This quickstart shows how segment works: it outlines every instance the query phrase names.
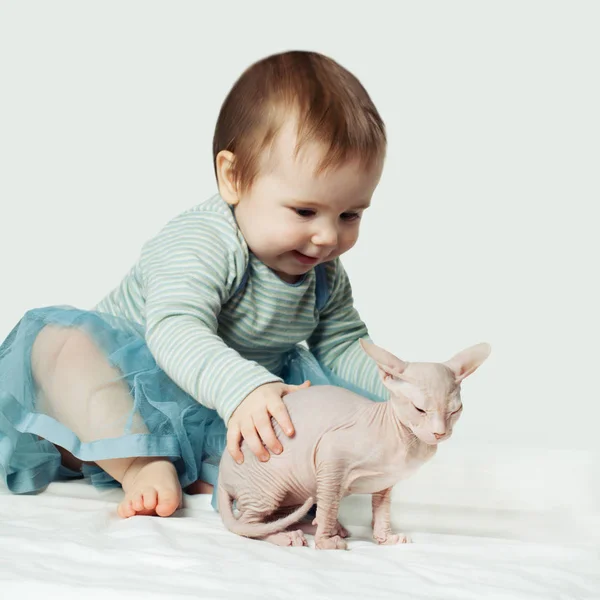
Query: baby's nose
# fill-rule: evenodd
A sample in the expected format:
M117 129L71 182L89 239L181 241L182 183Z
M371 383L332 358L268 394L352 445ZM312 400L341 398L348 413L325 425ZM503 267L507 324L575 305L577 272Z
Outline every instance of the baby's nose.
M333 228L327 228L319 231L313 240L316 245L323 246L335 246L337 243L337 231Z

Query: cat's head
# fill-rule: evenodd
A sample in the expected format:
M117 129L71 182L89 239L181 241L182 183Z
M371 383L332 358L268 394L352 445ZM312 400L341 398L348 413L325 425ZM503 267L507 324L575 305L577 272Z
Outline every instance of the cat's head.
M362 349L377 363L383 383L391 394L390 400L400 421L407 427L422 441L432 446L449 438L462 410L460 387L462 380L472 373L484 362L491 352L491 347L486 343L481 343L463 350L444 363L406 362L370 342L361 339Z

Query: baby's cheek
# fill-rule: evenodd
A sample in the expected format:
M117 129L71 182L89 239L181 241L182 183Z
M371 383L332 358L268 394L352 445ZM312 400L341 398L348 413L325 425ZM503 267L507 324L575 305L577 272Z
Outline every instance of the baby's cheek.
M354 236L354 235L347 238L343 239L340 245L341 247L340 249L342 254L350 250L356 243L358 239L358 235Z

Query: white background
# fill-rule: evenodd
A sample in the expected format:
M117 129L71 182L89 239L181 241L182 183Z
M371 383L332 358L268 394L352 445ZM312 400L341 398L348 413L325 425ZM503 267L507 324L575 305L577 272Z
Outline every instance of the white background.
M524 467L523 482L544 466L548 482L585 463L577 494L588 494L600 437L598 243L598 221L592 210L600 195L600 35L600 6L594 2L233 2L5 2L0 3L0 336L4 337L27 309L52 303L89 307L115 286L136 260L142 244L172 217L216 192L211 156L212 134L220 105L233 82L252 61L285 49L313 49L330 55L360 78L388 124L389 148L386 171L365 219L359 244L345 257L358 307L376 341L407 360L443 360L467 346L485 340L493 346L489 361L463 385L464 413L446 452L464 452L461 456L498 455L512 456L510 469L525 455L541 457Z

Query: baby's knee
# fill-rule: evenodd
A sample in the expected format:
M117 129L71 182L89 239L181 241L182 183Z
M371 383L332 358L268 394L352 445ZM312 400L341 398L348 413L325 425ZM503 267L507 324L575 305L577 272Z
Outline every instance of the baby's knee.
M32 346L31 363L33 378L38 384L54 374L59 369L81 360L95 348L93 340L84 332L76 328L51 325L46 325L38 334Z

